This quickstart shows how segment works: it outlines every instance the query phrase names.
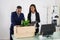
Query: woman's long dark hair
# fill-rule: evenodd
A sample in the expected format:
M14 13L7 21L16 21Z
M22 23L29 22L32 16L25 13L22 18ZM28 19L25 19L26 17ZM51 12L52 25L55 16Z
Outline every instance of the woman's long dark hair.
M35 9L36 14L37 12L37 10L35 4L31 4L29 9L29 13L31 13L31 7L32 5Z

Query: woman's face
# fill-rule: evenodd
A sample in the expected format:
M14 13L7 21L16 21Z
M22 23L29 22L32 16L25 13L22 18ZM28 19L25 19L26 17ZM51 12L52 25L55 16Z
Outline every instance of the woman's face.
M34 6L31 6L31 12L33 12L34 14L35 10Z

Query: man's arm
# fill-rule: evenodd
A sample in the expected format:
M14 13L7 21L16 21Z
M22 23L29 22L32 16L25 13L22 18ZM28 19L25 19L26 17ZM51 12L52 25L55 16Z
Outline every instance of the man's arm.
M22 15L23 19L21 20L25 20L25 18L23 12Z
M11 20L12 26L15 26L16 24L14 16L14 13L12 11L11 16Z

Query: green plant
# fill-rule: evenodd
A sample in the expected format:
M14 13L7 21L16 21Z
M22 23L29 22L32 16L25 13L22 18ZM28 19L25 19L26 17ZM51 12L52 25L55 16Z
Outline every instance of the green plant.
M28 26L29 24L29 20L23 20L21 24L21 26Z

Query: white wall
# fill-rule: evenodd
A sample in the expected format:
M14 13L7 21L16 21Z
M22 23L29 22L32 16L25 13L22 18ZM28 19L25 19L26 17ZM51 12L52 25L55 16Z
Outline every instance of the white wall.
M60 24L60 0L57 0L56 3L58 5L59 15L59 26Z
M55 5L55 4L54 0L0 0L0 39L10 38L9 37L9 33L10 21L11 19L10 18L11 12L15 11L17 5L21 5L23 9L22 12L24 13L25 17L26 19L27 17L28 11L30 4L35 4L37 7L37 9L40 14L41 23L44 24L48 23L47 22L47 7L49 7ZM52 10L52 9L51 8L51 10ZM51 12L50 11L50 13L51 13Z

